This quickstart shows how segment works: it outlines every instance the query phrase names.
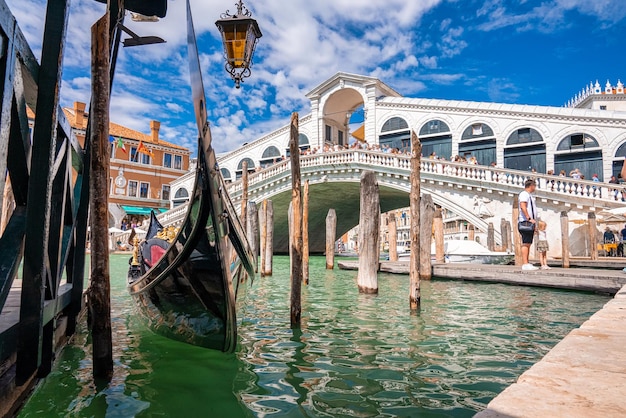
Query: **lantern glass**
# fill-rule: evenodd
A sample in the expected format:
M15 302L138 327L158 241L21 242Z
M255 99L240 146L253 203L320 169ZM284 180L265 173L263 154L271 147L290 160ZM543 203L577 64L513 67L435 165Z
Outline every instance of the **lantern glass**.
M243 5L241 1L237 5L237 14L231 16L227 11L220 20L216 21L216 25L221 32L226 61L226 69L231 75L235 81L237 89L242 80L251 74L250 68L255 47L258 40L262 35L256 20L252 19L250 13Z

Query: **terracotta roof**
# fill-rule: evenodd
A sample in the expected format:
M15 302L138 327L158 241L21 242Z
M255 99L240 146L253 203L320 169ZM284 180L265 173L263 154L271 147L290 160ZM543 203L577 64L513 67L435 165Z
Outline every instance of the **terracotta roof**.
M112 122L109 122L109 134L115 137L119 137L126 139L141 141L145 142L148 147L151 144L157 145L190 152L188 148L184 147L159 139L156 144L151 140L151 135L140 132L123 126ZM78 126L76 122L76 117L74 109L68 108L62 108L65 114L71 127L85 130L87 127L88 117L88 113L85 112L83 120L82 126ZM34 112L31 116L34 117Z

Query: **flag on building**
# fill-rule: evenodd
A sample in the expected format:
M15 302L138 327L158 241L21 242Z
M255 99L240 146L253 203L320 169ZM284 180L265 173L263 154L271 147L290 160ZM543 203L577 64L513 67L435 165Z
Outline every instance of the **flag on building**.
M140 141L139 145L136 152L141 153L148 155L153 158L154 158L154 155L152 151L145 146L141 140Z
M127 153L124 142L123 141L121 137L118 137L116 142L117 148L119 148L125 153Z
M109 141L110 143L114 143L116 141L114 137L111 135L109 137Z

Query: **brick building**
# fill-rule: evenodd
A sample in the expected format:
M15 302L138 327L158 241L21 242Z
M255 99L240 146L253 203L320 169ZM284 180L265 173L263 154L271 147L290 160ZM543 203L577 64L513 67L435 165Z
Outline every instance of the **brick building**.
M160 122L153 120L150 124L150 135L111 122L109 126L110 146L109 225L120 227L123 219L130 222L134 219L140 220L149 215L151 209L163 211L169 209L170 203L171 182L188 172L191 151L186 148L159 139ZM63 108L65 115L80 143L84 144L88 118L85 103L75 102L73 108Z

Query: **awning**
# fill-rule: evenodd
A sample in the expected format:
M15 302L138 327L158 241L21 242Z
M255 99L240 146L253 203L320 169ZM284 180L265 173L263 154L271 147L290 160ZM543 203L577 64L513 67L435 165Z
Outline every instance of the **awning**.
M365 138L364 129L364 124L363 124L353 132L351 134L353 137L362 142L363 142Z
M144 215L149 216L151 212L153 209L152 208L142 207L130 206L126 206L122 205L122 209L125 211L127 215Z

